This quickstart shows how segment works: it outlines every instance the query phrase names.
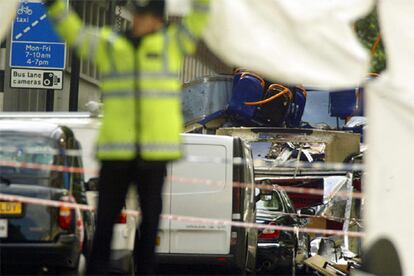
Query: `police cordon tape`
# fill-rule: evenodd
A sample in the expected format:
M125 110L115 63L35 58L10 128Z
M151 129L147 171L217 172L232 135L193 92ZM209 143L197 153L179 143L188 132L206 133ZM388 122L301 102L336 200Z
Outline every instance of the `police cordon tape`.
M23 153L26 155L33 155L37 154L50 155L62 155L74 157L78 156L82 156L82 151L80 150L66 150L68 149L63 150L63 149L59 150L46 146L35 146L28 148L24 148L24 150L21 148L14 146L0 146L0 152L9 153L15 153L19 154Z
M277 160L264 158L259 160L264 164L264 168L269 168L274 167L292 169L312 169L317 170L340 171L364 171L365 168L363 164L336 163L330 162L331 163L317 162L306 162L297 160L289 162L281 162ZM176 162L184 161L198 163L226 164L239 165L247 164L242 157L236 157L231 159L206 157L202 156L193 156L189 155ZM82 150L55 150L57 149L38 147L40 148L32 147L34 148L25 149L23 154L29 155L40 154L62 156L69 156L71 157L82 156ZM10 146L0 146L0 152L13 153L21 151L18 147Z
M349 231L315 228L303 228L275 225L266 225L255 223L250 223L235 221L214 219L168 214L162 214L161 219L173 221L196 223L220 226L229 226L247 228L266 229L295 232L299 232L319 234L331 236L346 236L360 238L365 236L364 232ZM59 208L60 207L65 207L78 210L89 211L95 211L94 207L88 205L82 204L44 199L40 199L23 196L12 195L0 193L0 200L19 202L30 204L40 205ZM140 216L140 212L135 210L124 210L125 213L136 217Z
M280 190L285 191L288 193L292 193L314 195L323 195L325 194L324 190L320 189L310 188L294 187L290 186L281 186L269 184L255 184L239 182L233 182L233 187L244 188L250 188L252 189L257 188L262 190L266 190L270 191L275 190ZM170 179L174 182L192 184L200 184L215 187L222 186L227 182L219 180L212 180L204 179L190 178L178 176L170 176L165 179ZM340 198L347 198L351 197L361 199L363 198L363 194L359 192L351 192L343 191L345 192L338 191L334 195Z
M277 160L273 159L267 159L263 158L258 160L264 164L263 168L271 168L278 167L276 168L297 169L312 169L316 170L339 171L364 171L366 167L362 164L340 163L329 162L331 163L317 162L308 162L300 161L296 160L291 162L281 162ZM237 157L232 159L218 158L214 158L198 156L187 156L182 159L189 162L200 163L228 164L239 165L247 164L246 163L243 158Z
M92 169L77 167L69 167L61 165L53 165L37 163L6 161L0 160L0 166L4 166L16 168L36 169L62 172L77 173L90 173L96 176L98 175L96 170ZM325 193L323 189L308 188L285 186L277 186L269 184L258 184L238 182L233 182L233 187L244 188L248 188L252 189L257 188L263 190L274 190L276 189L283 190L289 193L293 193L315 195L324 195ZM203 179L175 176L165 177L172 181L185 184L200 184L214 187L226 185L226 181L217 180ZM343 192L339 191L334 194L341 198L347 198L351 197L360 199L363 198L363 194L359 192Z
M308 188L293 187L285 186L277 186L269 184L258 184L238 182L233 182L233 187L244 188L248 188L252 189L257 188L263 190L273 191L274 190L283 190L287 192L301 194L320 195L324 196L324 191L320 189ZM63 172L81 173L85 170L82 168L73 168L62 166L40 164L36 163L12 162L0 161L0 165L16 167L19 168L42 169L46 167L49 170L53 170ZM215 187L222 186L227 183L223 181L218 181L206 179L189 178L177 176L166 177L166 180L170 179L172 181L180 183L189 184L200 184ZM362 198L362 193L354 192L351 193L347 192L337 192L334 194L340 198L349 198L351 195L355 198ZM344 221L344 218L331 217L323 216L318 216L325 218L338 221ZM195 194L193 193L177 193L178 195L189 194ZM167 193L167 194L171 195L175 195L176 193ZM351 219L351 221L360 221L355 219ZM11 166L16 164L14 163L18 163L18 166ZM309 217L306 215L300 215L303 217ZM93 211L90 209L86 209L84 210ZM210 192L201 192L204 193L212 193ZM316 216L308 216L311 217L318 217Z
M89 173L96 176L98 175L98 173L95 169L91 169L80 167L72 167L60 165L54 165L39 163L24 162L8 161L0 160L0 166L12 167L16 168L35 169L40 170L55 171L59 172L80 173Z

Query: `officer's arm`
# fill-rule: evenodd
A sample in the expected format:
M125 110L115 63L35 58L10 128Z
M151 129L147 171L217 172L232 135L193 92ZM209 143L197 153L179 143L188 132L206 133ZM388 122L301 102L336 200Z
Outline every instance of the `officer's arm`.
M55 29L67 43L71 47L77 50L78 55L82 58L88 58L92 60L100 67L108 66L104 63L108 60L104 58L107 46L107 42L113 34L109 28L103 28L99 29L97 28L84 26L81 20L75 12L74 13L70 7L67 7L65 1L61 0L46 0L45 3L48 7L48 14L55 27Z
M186 55L192 54L195 52L198 39L200 38L207 23L208 19L210 4L210 0L192 0L193 7L192 11L188 16L184 17L182 22L179 26L179 30L177 34L177 37L179 44Z

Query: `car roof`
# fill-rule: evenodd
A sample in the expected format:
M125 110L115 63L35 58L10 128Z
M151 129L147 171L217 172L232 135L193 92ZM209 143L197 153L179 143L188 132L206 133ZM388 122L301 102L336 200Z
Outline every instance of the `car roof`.
M36 121L13 120L0 120L0 133L9 132L17 132L30 134L34 134L38 136L51 137L60 127L59 125L52 123Z

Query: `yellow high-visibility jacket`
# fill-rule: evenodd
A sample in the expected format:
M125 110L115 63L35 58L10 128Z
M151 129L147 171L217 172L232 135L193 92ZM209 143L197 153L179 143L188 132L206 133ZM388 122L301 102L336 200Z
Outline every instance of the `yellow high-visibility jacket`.
M65 39L69 46L76 48L81 58L88 57L96 63L101 73L101 86L103 101L103 121L98 140L98 158L102 160L132 160L138 155L145 160L172 160L180 158L181 154L180 145L180 135L183 125L181 110L181 84L178 75L184 55L195 53L197 39L201 36L208 17L209 0L195 0L193 6L193 12L184 18L181 23L167 25L158 31L144 36L137 48L126 37L116 33L107 27L100 28L84 27L77 14L68 9L64 1L58 1L49 8L49 15L54 22L56 31Z

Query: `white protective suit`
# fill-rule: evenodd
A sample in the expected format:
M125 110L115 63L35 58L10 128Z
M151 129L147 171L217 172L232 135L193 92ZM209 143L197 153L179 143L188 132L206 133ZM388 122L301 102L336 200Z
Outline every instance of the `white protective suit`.
M414 137L414 87L412 82L414 69L414 0L381 0L379 4L379 16L384 44L387 56L387 69L379 78L368 85L367 92L367 104L368 118L367 141L368 146L366 163L367 171L364 191L367 203L365 209L366 237L364 241L366 250L381 238L385 238L392 242L398 253L404 275L411 275L414 270L412 251L414 247L413 228L413 206L414 184L413 163L414 149L413 145ZM385 252L389 261L392 257L390 252Z
M204 37L210 49L221 58L229 64L255 71L268 79L285 83L302 84L309 86L319 86L341 88L355 87L365 78L369 68L369 58L368 53L359 42L352 28L354 21L368 13L373 8L373 0L259 0L213 0L212 5L212 11L209 25Z

